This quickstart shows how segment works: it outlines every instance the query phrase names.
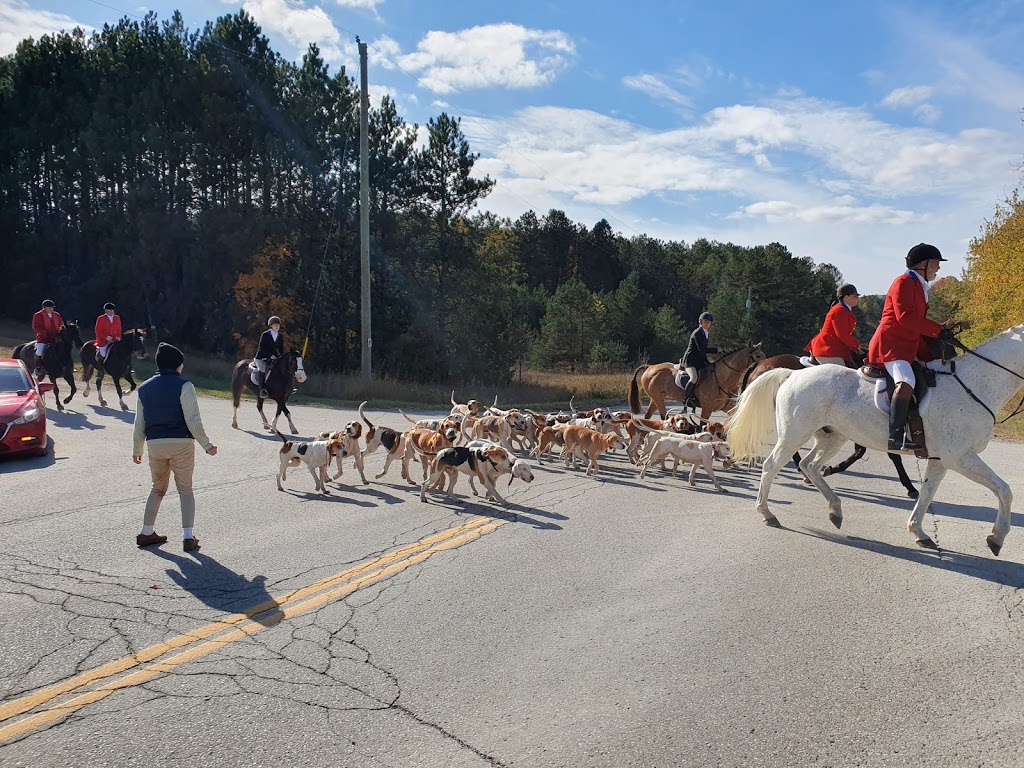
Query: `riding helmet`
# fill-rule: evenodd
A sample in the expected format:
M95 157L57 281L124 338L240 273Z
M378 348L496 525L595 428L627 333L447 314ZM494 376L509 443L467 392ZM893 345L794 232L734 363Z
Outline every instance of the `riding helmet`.
M920 243L910 249L906 257L906 264L907 268L913 268L925 261L931 260L946 261L942 256L938 248L932 245L924 243Z
M109 310L115 310L116 308L114 304L110 302L109 302L103 305L103 307L104 311Z
M843 298L849 296L861 296L854 285L847 283L840 286L837 290L837 298L841 300Z
M51 308L55 306L54 302L51 300L47 299L42 302L42 308L51 307Z
M282 324L281 318L275 315L276 316L271 316L268 320L268 327L276 323L278 324Z
M699 317L699 321L703 321L705 320L713 322L714 320L712 313L706 311L701 313Z

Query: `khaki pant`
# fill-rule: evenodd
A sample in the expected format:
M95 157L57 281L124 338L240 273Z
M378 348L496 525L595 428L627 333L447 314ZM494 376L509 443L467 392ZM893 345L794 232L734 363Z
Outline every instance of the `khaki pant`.
M161 502L168 489L170 477L172 472L180 500L183 528L193 528L195 513L195 502L192 485L195 457L195 442L191 440L187 442L174 442L152 441L146 442L153 485L145 507L144 525L154 526Z

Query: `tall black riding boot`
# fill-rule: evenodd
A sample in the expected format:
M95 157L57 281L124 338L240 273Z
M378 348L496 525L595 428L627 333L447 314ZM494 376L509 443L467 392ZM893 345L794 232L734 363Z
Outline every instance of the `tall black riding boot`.
M257 372L257 376L259 389L259 396L262 398L267 398L269 394L265 388L266 374L263 372Z
M683 401L684 405L692 405L692 398L694 386L694 382L691 380L687 380L684 388Z
M921 447L906 436L907 421L911 403L910 398L898 399L894 396L890 405L890 425L888 445L888 451L918 451Z
M41 380L45 377L45 370L43 366L43 359L40 355L36 354L34 357L34 361L35 365L34 375L36 379Z
M95 359L94 367L98 378L105 374L104 362L104 358L97 356Z

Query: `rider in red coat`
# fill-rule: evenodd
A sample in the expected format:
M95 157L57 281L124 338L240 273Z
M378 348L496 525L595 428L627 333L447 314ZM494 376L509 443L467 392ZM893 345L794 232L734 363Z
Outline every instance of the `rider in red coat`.
M813 338L805 349L811 353L819 363L836 364L850 366L852 362L851 352L862 349L860 342L854 337L853 332L856 326L856 319L852 309L859 301L859 294L852 284L844 284L837 289L836 299L833 303L826 317L821 331Z
M116 309L113 303L108 302L104 306L104 314L98 317L95 324L95 338L96 356L95 361L97 370L100 370L112 344L122 339L122 326L120 317L115 313Z
M45 375L43 364L43 358L47 345L57 341L63 322L59 313L55 311L55 306L52 300L47 299L42 302L41 309L35 313L32 319L32 328L36 335L35 356L35 375L37 379L42 379Z
M906 257L907 270L892 283L887 293L879 325L869 345L868 362L885 367L896 383L890 410L889 451L912 451L920 448L905 436L905 428L916 381L911 363L915 359L932 360L925 339L942 337L951 320L944 325L927 318L929 283L934 280L944 258L935 246L922 243L911 248Z

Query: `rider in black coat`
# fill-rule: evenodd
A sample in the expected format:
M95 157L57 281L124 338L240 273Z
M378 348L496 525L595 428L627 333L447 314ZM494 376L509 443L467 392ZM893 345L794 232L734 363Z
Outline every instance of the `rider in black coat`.
M683 402L687 403L690 399L700 371L711 364L706 355L719 353L719 348L709 345L709 331L713 321L713 315L709 312L703 312L699 318L700 325L691 333L687 347L679 363L685 369L689 378L685 386Z
M267 397L268 393L265 388L266 374L269 366L273 364L276 360L284 355L284 340L281 331L282 319L275 315L268 319L268 328L260 337L258 349L254 361L259 372L258 376L260 391L260 397Z

